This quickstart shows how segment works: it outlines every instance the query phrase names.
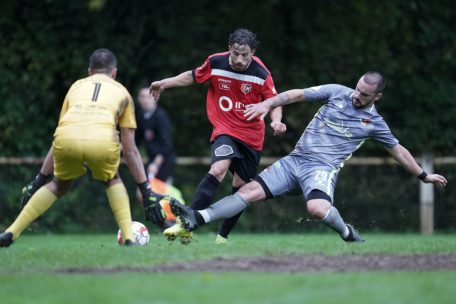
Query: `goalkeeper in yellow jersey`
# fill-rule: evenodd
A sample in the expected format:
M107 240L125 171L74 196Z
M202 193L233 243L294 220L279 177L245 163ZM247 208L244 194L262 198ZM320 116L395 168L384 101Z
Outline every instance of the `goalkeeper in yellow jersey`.
M122 145L123 156L128 167L143 196L146 219L162 227L164 223L164 212L159 203L161 197L152 192L145 173L141 157L134 140L136 125L133 101L127 89L115 80L117 69L117 61L115 55L107 49L97 49L91 54L88 71L89 76L75 82L68 91L62 107L52 146L47 155L37 178L26 189L26 193L23 199L24 208L12 225L0 234L0 247L7 247L37 218L53 205L55 201L69 190L75 179L85 174L88 166L94 179L105 183L108 201L123 235L126 245L133 245L132 222L129 199L124 185L117 172L120 161L120 153ZM120 139L117 129L118 125L120 130Z

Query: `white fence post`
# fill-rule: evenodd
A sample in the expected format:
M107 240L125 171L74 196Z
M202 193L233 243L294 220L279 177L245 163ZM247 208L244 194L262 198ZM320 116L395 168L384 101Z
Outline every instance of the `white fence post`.
M420 181L420 218L421 234L426 235L431 235L434 230L434 184L426 184ZM433 157L431 153L423 153L421 160L421 165L424 170L429 173L434 173L434 162Z

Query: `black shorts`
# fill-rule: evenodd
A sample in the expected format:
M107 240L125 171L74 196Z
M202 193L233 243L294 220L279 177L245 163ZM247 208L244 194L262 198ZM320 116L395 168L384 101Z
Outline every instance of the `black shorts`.
M228 135L220 135L211 142L211 153L212 163L226 159L233 159L229 169L231 173L236 172L243 181L249 182L256 176L261 156L261 152L253 149L243 142Z

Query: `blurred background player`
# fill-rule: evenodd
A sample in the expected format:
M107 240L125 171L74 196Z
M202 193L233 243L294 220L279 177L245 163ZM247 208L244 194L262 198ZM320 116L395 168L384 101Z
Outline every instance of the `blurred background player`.
M88 77L76 81L69 90L63 103L52 146L47 155L37 178L26 190L25 206L13 224L0 234L0 247L7 247L18 238L25 228L52 206L55 201L69 190L75 179L85 174L88 166L94 179L104 183L108 200L126 245L132 245L134 238L132 230L132 222L128 195L124 185L117 172L120 160L120 152L119 133L115 127L120 126L120 138L125 161L144 198L146 217L159 225L163 224L163 211L158 202L160 198L153 193L147 181L141 157L134 140L136 125L133 101L129 93L120 83L115 81L117 70L117 60L113 53L105 48L93 51L89 61ZM53 172L53 179L43 187L42 185Z
M143 145L146 151L148 158L145 166L147 174L148 181L153 191L158 194L174 197L184 204L185 204L181 191L173 185L173 172L176 162L172 133L172 123L166 110L158 104L156 100L149 92L149 87L141 87L138 92L138 102L140 106L136 116L138 125L135 136L137 147ZM165 212L165 227L170 227L175 224L176 218L169 208L169 198L163 198L160 203ZM141 200L139 189L137 192L137 198Z
M402 167L425 183L432 183L440 187L445 187L448 181L440 174L427 174L416 162L410 152L399 143L382 117L377 111L375 104L382 97L385 84L384 78L380 73L373 71L365 73L359 80L355 89L336 84L322 85L304 89L290 90L257 104L247 106L245 116L250 120L264 117L272 108L296 102L319 102L323 105L305 130L292 152L261 172L255 180L243 186L236 194L226 197L204 210L196 211L187 208L175 202L171 202L171 208L175 214L181 214L181 219L188 230L193 230L204 224L222 218L230 217L248 207L251 203L299 191L303 193L309 214L338 233L345 242L364 242L362 238L350 224L346 224L333 204L334 191L338 175L345 162L367 139L372 138L381 143L385 149ZM359 178L372 178L368 176Z
M137 114L137 119L138 127L136 131L136 143L139 148L143 143L149 159L146 164L146 168L149 178L153 177L172 185L172 176L176 161L172 135L172 123L165 109L158 105L154 97L149 93L149 89L146 87L140 89L138 93L138 100L141 107Z
M233 174L232 185L232 193L236 192L241 186L253 179L257 172L264 140L265 127L262 119L247 121L243 115L243 111L247 105L256 103L277 95L271 74L259 58L254 55L257 48L256 35L247 29L237 29L228 38L228 51L210 55L200 67L163 80L152 82L150 92L157 100L165 89L187 86L196 83L204 83L209 82L209 87L206 102L207 115L213 127L213 131L210 138L212 163L208 173L202 179L192 200L190 207L195 210L204 209L211 204L221 182L229 170ZM227 241L228 235L236 223L241 213L223 222L215 243L223 243ZM280 107L276 107L271 112L270 116L272 121L270 125L276 134L280 134L286 131L286 126L281 122L282 116L282 111ZM178 236L191 237L178 221L175 226L165 230L163 234L171 240Z

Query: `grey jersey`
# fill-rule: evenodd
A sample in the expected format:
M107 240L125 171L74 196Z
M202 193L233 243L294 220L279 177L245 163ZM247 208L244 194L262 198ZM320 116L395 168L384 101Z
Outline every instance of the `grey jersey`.
M398 141L391 132L387 124L377 111L374 105L367 108L359 109L352 105L351 97L354 92L353 89L341 85L333 84L329 84L308 88L304 90L304 96L306 101L319 101L324 103L307 127L290 155L303 158L317 165L329 165L336 169L342 167L344 161L351 157L352 153L358 149L364 142L367 138L372 138L380 142L386 147L391 148L398 144Z

